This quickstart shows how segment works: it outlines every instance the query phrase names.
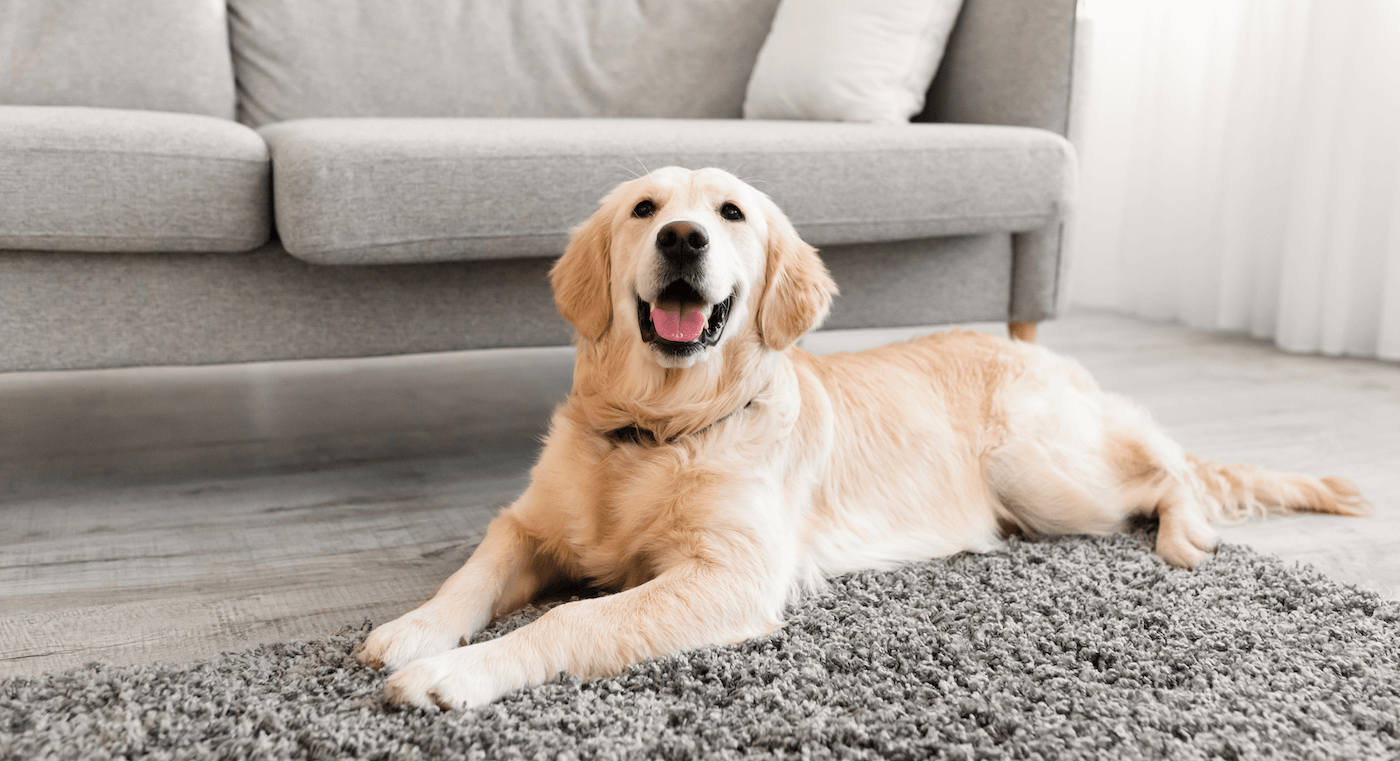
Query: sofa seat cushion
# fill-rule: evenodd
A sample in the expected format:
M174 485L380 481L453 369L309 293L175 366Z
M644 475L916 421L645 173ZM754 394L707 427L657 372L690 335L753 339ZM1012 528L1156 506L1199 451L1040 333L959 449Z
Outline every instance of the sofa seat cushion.
M886 125L741 120L559 119L315 119L281 123L261 128L273 154L276 214L282 243L291 254L319 264L364 264L559 255L571 229L589 216L602 196L620 182L665 165L724 168L767 192L788 214L804 238L816 246L1040 229L1062 218L1072 197L1075 167L1071 144L1055 133L1030 128L943 124Z
M257 132L230 120L188 114L67 107L0 106L0 249L68 251L146 251L234 252L252 250L269 239L271 232L270 163L266 145Z

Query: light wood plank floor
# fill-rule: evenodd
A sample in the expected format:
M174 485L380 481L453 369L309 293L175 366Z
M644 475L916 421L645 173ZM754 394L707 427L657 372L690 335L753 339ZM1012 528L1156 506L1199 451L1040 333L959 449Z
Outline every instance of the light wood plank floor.
M383 441L402 441L409 459L342 460L365 455L366 431L347 425L346 447L336 450L335 434L306 421L278 441L232 441L233 424L220 435L220 452L238 451L237 464L274 463L274 471L220 473L218 467L188 470L183 478L114 472L93 459L122 440L114 434L99 447L68 446L96 477L23 478L13 467L0 483L0 676L37 673L95 660L134 663L196 658L266 642L322 635L367 618L381 622L419 603L470 554L490 517L524 488L544 408L567 389L569 350L358 361L315 366L314 394L342 401L341 416L371 409ZM1077 313L1041 328L1041 341L1084 362L1104 387L1131 395L1147 407L1190 450L1212 458L1353 478L1377 507L1374 519L1287 517L1226 529L1226 539L1314 565L1336 578L1400 600L1400 366L1387 363L1291 356L1249 339L1209 334L1102 313ZM115 430L138 430L143 461L192 466L191 435L166 425L166 451L141 421L157 420L172 394L164 389L140 402L110 403L101 417ZM10 378L0 383L0 410L22 398L27 425L71 419L74 400L63 384ZM501 414L502 378L519 377L516 421L500 436L428 437L449 454L435 456L421 433L447 421L484 420ZM807 347L818 352L864 348L926 330L837 331L809 337ZM212 403L183 405L179 419L189 430L226 420L230 413ZM415 385L437 389L396 423L384 417ZM233 382L212 369L181 376L185 390ZM24 462L23 442L0 431L0 459ZM304 457L306 440L315 440L318 466L290 466L288 451ZM475 368L489 388L459 379L461 394L443 394L443 378L469 378ZM391 381L365 383L386 367L395 368ZM489 397L490 414L462 410ZM262 369L259 398L275 394ZM85 381L82 399L105 399ZM113 384L146 385L118 372ZM277 449L278 457L256 457L257 447ZM54 462L63 460L58 444L47 444Z

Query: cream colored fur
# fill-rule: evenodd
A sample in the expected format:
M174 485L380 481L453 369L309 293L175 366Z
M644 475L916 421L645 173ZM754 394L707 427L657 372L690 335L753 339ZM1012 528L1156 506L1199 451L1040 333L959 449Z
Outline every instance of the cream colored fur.
M1190 569L1217 545L1210 523L1292 508L1361 515L1367 507L1350 483L1202 462L1183 453L1142 410L1123 398L1103 392L1079 365L1035 345L966 332L946 333L854 354L816 357L793 344L824 318L836 289L820 260L768 198L723 171L667 168L618 187L579 230L552 275L559 308L579 331L573 393L557 411L528 490L493 522L482 545L429 603L371 632L359 655L362 663L395 671L385 689L393 702L446 708L477 706L565 671L584 676L611 675L643 659L707 644L741 641L781 626L785 603L829 575L996 547L1007 528L1043 534L1115 532L1132 515L1160 520L1156 551L1169 563ZM660 225L679 218L701 224L711 233L702 291L716 302L733 292L735 303L720 343L691 358L665 356L641 340L636 301L662 289L654 242ZM564 580L585 581L617 593L563 604L521 629L487 643L458 647L494 617L524 605L544 587ZM654 441L620 441L607 433L633 424L653 432ZM737 204L746 218L733 222L718 212L724 203ZM654 202L656 214L641 219L631 212L642 199Z

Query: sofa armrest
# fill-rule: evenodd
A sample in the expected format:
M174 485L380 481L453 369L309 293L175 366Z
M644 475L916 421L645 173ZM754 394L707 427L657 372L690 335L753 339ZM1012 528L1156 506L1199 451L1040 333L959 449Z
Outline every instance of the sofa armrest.
M936 75L928 93L925 109L913 121L971 123L1036 127L1067 135L1070 108L1071 70L1073 56L1077 0L965 0Z

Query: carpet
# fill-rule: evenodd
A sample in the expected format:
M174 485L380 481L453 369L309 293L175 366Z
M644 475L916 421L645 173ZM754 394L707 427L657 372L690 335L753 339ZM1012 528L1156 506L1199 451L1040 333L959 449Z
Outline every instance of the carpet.
M349 628L325 639L266 646L193 664L86 668L0 682L0 758L562 758L566 759L742 757L944 759L1203 758L1400 758L1400 605L1241 547L1227 546L1195 573L1171 569L1152 554L1150 530L1098 539L1012 540L1006 550L841 577L790 609L786 628L738 646L717 646L646 662L617 678L586 681L566 676L480 709L454 713L392 708L381 699L382 676L359 667L349 655L368 627ZM534 607L494 625L479 637L498 636L540 614Z

